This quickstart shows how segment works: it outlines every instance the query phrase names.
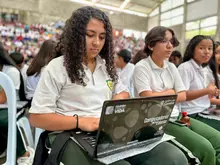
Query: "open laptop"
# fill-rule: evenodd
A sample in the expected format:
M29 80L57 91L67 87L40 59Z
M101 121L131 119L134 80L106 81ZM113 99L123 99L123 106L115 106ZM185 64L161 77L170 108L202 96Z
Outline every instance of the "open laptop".
M170 96L150 97L146 97L130 99L118 100L113 100L105 101L103 105L101 117L98 131L89 133L87 132L77 131L73 133L74 140L93 158L102 158L109 155L122 152L123 151L144 146L151 144L159 140L163 137L166 125L171 114L176 101L176 95L168 95Z

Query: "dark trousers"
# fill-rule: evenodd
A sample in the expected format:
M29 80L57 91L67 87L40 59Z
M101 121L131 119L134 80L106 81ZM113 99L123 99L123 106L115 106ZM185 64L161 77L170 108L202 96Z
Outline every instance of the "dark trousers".
M1 109L0 112L0 143L1 141L0 148L0 154L1 154L6 150L7 146L8 129L8 113L7 109ZM19 157L23 155L26 151L23 140L22 139L20 131L19 131L17 127L17 157Z
M111 164L112 165L188 165L188 163L186 158L182 151L173 145L168 142L163 142L148 152L122 160L116 162ZM65 165L103 165L103 164L93 159L80 147L72 140L70 138L66 147L63 154L61 162ZM53 133L53 135L49 137L49 141L52 143L55 138Z

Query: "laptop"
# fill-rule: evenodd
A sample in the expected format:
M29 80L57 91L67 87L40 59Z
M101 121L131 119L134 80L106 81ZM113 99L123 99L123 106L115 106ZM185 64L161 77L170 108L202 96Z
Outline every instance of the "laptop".
M89 155L95 159L105 157L113 154L122 152L126 150L137 148L148 145L160 140L163 137L165 129L171 114L176 101L177 95L168 95L170 96L149 97L135 98L131 99L117 100L108 100L103 103L102 112L98 131L92 132L75 131L73 134L74 141L80 145Z

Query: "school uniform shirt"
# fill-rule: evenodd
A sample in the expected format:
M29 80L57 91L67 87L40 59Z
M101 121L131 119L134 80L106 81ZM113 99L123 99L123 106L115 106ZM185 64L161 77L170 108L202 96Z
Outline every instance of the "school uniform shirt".
M215 80L213 74L213 73L209 66L205 66L207 67L204 67L205 81L206 86L207 86L212 82L216 83L215 82Z
M193 59L181 64L178 68L180 74L187 91L194 90L200 90L205 88L208 86L206 80L205 68L204 68L196 63ZM210 101L208 97L208 95L206 95L190 101L186 101L181 103L181 107L182 111L185 111L189 113L187 114L192 114L199 113L210 107Z
M208 86L211 82L215 83L215 79L213 75L213 73L209 66L206 66L204 69L205 74L205 78L206 86ZM220 80L219 82L220 78L220 75L218 74L217 73L218 81L218 85L220 88Z
M14 84L14 86L16 90L16 96L17 100L19 100L19 96L20 82L20 73L17 68L16 68L13 66L7 65L3 65L2 72L9 76Z
M37 74L35 72L35 74L31 76L27 76L27 80L26 93L26 98L30 100L32 98L33 98L36 88L40 79L42 73L44 69L43 67L41 70L41 73Z
M134 96L133 87L132 77L134 69L134 64L128 63L127 64L122 70L121 68L121 72L120 70L118 74L120 78L120 79L123 84L124 85L128 88L130 95L131 96L133 97Z
M134 92L136 97L140 97L140 93L144 91L161 92L168 89L172 89L175 90L178 94L178 92L185 91L185 88L181 78L175 65L167 61L164 61L164 63L163 68L158 67L153 61L151 57L150 56L147 58L142 60L138 63L135 65L135 69L133 75L134 88ZM179 106L175 105L173 111L171 115L171 117L175 119L178 117L180 110L179 111Z
M71 116L75 114L81 116L100 117L103 103L106 100L111 100L113 95L113 87L116 94L117 94L123 91L128 91L124 85L119 82L115 85L113 83L106 70L105 62L99 55L96 59L96 67L93 74L87 66L83 65L86 76L83 81L88 85L83 86L76 83L72 83L67 73L66 69L64 65L64 57L62 56L51 61L47 66L42 74L33 98L32 102L32 106L29 113L36 113L40 114L47 113L55 113L62 114L66 116Z
M29 66L25 64L24 64L23 68L20 69L20 71L22 75L24 83L24 88L26 93L27 81L27 73L26 73Z

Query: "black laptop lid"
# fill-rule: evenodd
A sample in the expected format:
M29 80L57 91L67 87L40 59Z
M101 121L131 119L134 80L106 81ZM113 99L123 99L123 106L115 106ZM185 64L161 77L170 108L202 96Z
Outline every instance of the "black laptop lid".
M144 98L140 98L121 100L115 101L113 100L104 102L103 107L101 119L99 128L97 145L96 149L97 155L109 151L113 151L119 149L125 149L130 146L133 146L139 143L142 143L151 139L163 136L165 127L167 123L172 111L175 104L176 98L176 94L171 96L153 97Z

